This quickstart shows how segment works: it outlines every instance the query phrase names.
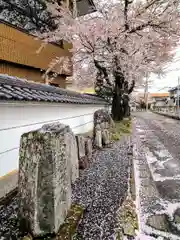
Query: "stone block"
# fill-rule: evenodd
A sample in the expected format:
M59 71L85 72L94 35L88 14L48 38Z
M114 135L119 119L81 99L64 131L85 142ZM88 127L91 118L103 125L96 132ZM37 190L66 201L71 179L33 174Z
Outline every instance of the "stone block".
M102 141L103 145L109 145L110 143L110 135L108 129L103 129L102 132Z
M104 122L104 127L105 129L109 129L110 128L110 124L108 122Z
M90 159L92 158L93 147L92 149L92 142L91 138L86 138L85 143L85 153L89 160Z
M34 236L42 236L51 233L57 233L60 226L63 223L71 204L71 162L67 153L67 144L70 140L71 131L69 127L62 124L56 123L43 126L41 129L23 134L21 138L19 164L19 183L18 187L19 201L19 216L21 224L21 228L25 231L27 231Z
M167 219L167 216L164 214L160 215L162 214L156 214L158 215L153 215L148 217L147 221L147 225L148 225L153 228L161 231L167 232L169 231L169 227Z
M84 157L85 157L85 138L84 137L80 135L76 135L76 138L78 150L78 158L80 159Z
M97 110L94 114L94 125L96 128L96 125L101 123L108 122L110 126L114 127L114 125L115 125L113 120L112 119L111 115L109 114L107 110L103 109L99 109L101 110Z
M175 224L178 224L179 226L180 222L180 208L176 209L176 210L174 214L174 220Z
M71 172L71 181L73 184L78 177L79 177L79 168L78 153L78 149L75 135L70 131L65 135L66 149L67 158L68 158L70 162Z
M100 123L100 126L101 130L105 129L106 125L105 122L101 122L103 123Z
M84 169L88 167L89 163L88 164L88 159L86 155L86 152L85 147L86 141L85 137L81 136L82 135L77 135L76 138L78 149L78 153L79 165L79 169Z
M79 158L79 169L83 170L87 168L89 165L88 157L86 155L84 158L83 156L80 160Z
M100 130L96 130L95 133L94 146L98 148L102 148L102 131Z

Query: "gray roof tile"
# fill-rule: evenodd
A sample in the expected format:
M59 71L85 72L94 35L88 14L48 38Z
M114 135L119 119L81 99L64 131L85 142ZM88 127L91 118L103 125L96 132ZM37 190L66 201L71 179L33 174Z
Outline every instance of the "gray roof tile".
M10 100L13 101L27 101L50 102L68 103L83 104L107 104L107 102L103 99L95 95L85 94L81 94L76 92L63 89L44 84L29 82L25 80L19 78L6 75L0 74L0 101Z

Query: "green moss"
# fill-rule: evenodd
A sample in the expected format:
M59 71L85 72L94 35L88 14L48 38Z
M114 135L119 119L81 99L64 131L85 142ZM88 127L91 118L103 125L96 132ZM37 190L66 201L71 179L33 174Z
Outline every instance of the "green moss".
M83 216L84 210L81 206L77 205L72 205L72 206L68 213L67 218L66 218L64 223L60 228L59 233L58 231L58 236L55 238L58 240L71 240L75 234L80 220L81 220L82 216Z
M132 134L131 133L132 128L131 123L131 119L124 119L124 120L117 122L115 122L115 127L114 127L110 129L111 135L111 140L116 141L120 140L121 136Z
M123 240L123 233L122 232L118 232L116 238L116 240Z
M136 189L135 185L134 172L133 165L131 169L130 184L130 191L132 199L135 201L136 197Z
M47 236L43 238L36 238L36 240L72 240L76 234L76 232L78 225L80 221L83 216L84 210L80 205L72 205L63 224L61 225L59 230L56 236Z
M111 140L117 141L120 140L120 136L121 138L120 134L116 133L112 133L111 136Z
M123 235L126 235L135 236L135 230L138 229L138 219L137 214L135 208L136 210L136 208L132 200L130 199L126 199L123 204L120 208L118 212L118 223L119 227L118 232L123 233ZM117 240L121 239L120 237L119 239L117 235Z

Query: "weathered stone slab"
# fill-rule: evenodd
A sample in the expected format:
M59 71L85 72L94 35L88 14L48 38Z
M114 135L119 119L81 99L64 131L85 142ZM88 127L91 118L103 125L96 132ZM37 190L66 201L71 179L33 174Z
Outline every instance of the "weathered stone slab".
M56 233L63 222L71 205L71 163L67 154L67 134L71 134L70 128L66 125L55 123L56 124L44 125L41 129L23 134L21 138L19 166L19 184L18 188L19 196L19 217L21 220L21 227L29 232L34 236L41 236L50 233Z
M117 232L120 237L119 239L134 239L136 235L136 230L138 230L138 219L136 211L136 207L131 198L127 197L117 211Z
M78 158L80 159L84 157L85 157L85 138L84 137L80 135L76 135L76 138L78 150Z
M180 180L166 180L162 182L160 181L156 181L156 186L159 193L161 197L165 199L165 200L172 201L172 199L175 200L179 200L180 198Z
M89 168L89 164L88 157L86 156L80 159L79 160L79 169L83 170L87 168L88 166Z
M88 159L86 155L85 144L86 140L84 136L78 135L77 134L76 138L78 149L78 153L79 165L79 169L84 169L88 167L89 163L88 164Z
M112 126L114 126L114 122L111 117L109 113L107 113L109 112L103 109L99 109L101 110L97 110L94 114L94 126L96 126L96 125L101 123L108 122L110 126L114 127Z
M104 122L104 127L105 129L109 129L110 128L110 124L108 122Z
M106 125L105 122L101 122L100 125L101 130L105 129Z
M169 231L169 227L167 219L167 216L165 214L159 215L161 214L156 214L158 215L153 215L148 217L147 221L147 225L151 226L151 227L156 229L162 231L168 232Z
M110 135L108 129L103 129L102 132L102 139L103 145L109 145L110 143Z
M94 113L94 143L95 147L100 148L102 148L102 145L109 145L110 143L110 134L109 130L110 128L115 126L114 122L111 117L109 113L105 110L104 109L100 109Z
M85 143L85 153L89 160L90 159L92 158L93 147L92 149L92 142L91 138L86 138Z
M176 209L176 210L174 214L174 221L176 224L180 224L180 208Z
M67 157L68 158L70 162L71 172L71 182L74 183L75 181L79 176L79 168L78 153L78 149L75 134L74 136L73 132L68 132L65 136L66 147L66 151Z
M102 133L101 128L99 124L98 123L94 129L94 143L95 147L100 148L102 148Z

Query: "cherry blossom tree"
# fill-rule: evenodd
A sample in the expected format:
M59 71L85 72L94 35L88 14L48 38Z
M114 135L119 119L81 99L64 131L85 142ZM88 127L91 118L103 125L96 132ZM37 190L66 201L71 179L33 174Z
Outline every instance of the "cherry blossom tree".
M73 44L74 80L74 84L82 86L94 86L97 93L112 99L112 115L115 120L120 120L129 115L129 94L133 91L134 85L142 84L144 77L153 72L158 74L162 73L165 66L174 57L175 49L179 43L180 27L180 0L121 0L116 4L107 6L104 4L102 9L100 8L97 12L82 18L74 18L67 8L60 6L55 2L48 5L48 11L52 13L58 26L56 30L52 32L48 32L42 37L49 41L57 41L64 39ZM83 64L88 65L88 69L84 72ZM89 77L90 71L92 78L87 77L87 72Z
M46 6L47 1L43 0L0 0L0 19L4 20L24 29L32 33L36 31L44 32L50 29L50 30L54 30L56 27L52 16L50 12L47 11L47 4Z

